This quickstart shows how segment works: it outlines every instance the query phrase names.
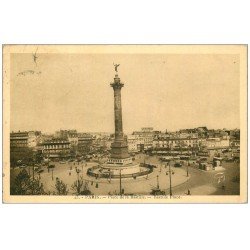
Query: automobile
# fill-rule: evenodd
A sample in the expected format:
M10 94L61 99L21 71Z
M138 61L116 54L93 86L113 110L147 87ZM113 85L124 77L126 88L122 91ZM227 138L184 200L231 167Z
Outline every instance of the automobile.
M214 156L213 161L222 161L224 159L220 157L215 157Z
M37 173L41 173L45 171L43 169L39 169L38 171L37 169Z
M165 195L165 192L161 190L158 188L153 188L151 192L152 195Z
M61 164L66 164L66 162L64 161L60 161Z
M165 157L160 157L161 161L165 161L168 162L174 159L173 158L172 156L163 156Z
M175 162L174 167L182 167L182 164L180 163L176 163Z
M195 162L199 163L203 163L207 161L207 157L202 157L196 160L198 161Z
M24 164L23 164L19 167L24 168L28 166Z
M180 157L178 156L174 156L173 159L176 160L180 160Z
M203 170L207 170L207 168L208 164L203 162L201 163L199 163L199 169Z

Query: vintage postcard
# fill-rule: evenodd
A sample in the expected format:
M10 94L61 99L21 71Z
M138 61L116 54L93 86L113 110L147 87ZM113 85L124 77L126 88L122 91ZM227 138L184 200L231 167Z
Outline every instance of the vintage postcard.
M247 45L3 45L3 203L247 203Z

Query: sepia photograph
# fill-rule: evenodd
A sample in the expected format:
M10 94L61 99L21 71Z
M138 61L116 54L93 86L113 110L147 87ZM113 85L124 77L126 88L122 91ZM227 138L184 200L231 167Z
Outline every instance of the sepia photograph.
M247 45L3 45L3 202L8 203L247 203Z

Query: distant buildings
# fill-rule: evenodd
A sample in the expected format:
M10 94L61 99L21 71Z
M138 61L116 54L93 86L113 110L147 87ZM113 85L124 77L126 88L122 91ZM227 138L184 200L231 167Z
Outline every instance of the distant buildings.
M27 147L31 148L36 146L37 145L37 141L39 134L39 132L32 131L26 132L28 131L22 132L18 131L20 132L14 132L10 133L10 148L22 148Z
M141 151L145 150L150 149L153 147L153 140L155 133L159 132L157 130L157 132L153 130L153 127L144 127L140 130L142 131L134 131L131 136L130 134L128 137L128 147L130 151Z
M160 133L154 136L153 143L153 150L157 151L168 150L193 150L197 151L212 150L227 149L230 145L230 137L228 131L224 130L210 130L205 127L198 127L200 128L189 129L185 129L178 131L169 133L169 132L164 133Z
M61 131L56 131L55 134L55 138L67 140L69 141L72 147L77 146L78 144L78 135L77 130L59 130Z
M130 135L127 136L128 148L129 152L138 152L143 150L144 148L144 140L143 136L134 134Z
M100 153L109 151L114 138L114 134L104 133L79 133L75 130L60 130L51 135L43 134L39 131L25 131L14 132L10 133L10 150L11 162L16 162L17 160L32 159L34 155L39 153L42 157L59 158L66 158L95 153ZM238 129L233 130L219 129L208 129L205 127L201 127L190 129L184 129L173 132L167 132L156 131L151 127L145 127L138 131L134 131L133 133L126 136L129 152L144 152L142 151L160 152L175 151L182 150L182 152L197 152L197 155L201 155L216 152L231 147L231 148L239 151L240 147L240 130Z
M159 149L166 148L170 150L173 150L177 148L185 149L198 148L199 144L199 142L198 138L185 138L169 137L171 138L165 137L155 137L153 141L153 148L155 149Z
M49 158L66 158L70 157L70 142L66 140L58 139L53 139L49 141L43 143L43 153L44 157Z
M224 129L222 130L207 129L207 127L201 127L190 129L183 129L178 131L172 132L165 132L155 131L150 127L146 128L142 128L141 131L135 131L127 137L129 152L137 152L145 150L159 150L164 149L164 150L187 149L191 149L200 150L205 148L209 150L226 148L232 145L239 145L239 140L235 139L235 135L239 136L239 131L229 131Z
M36 149L36 147L39 142L41 138L41 132L39 131L22 131L24 132L18 131L20 132L14 132L10 133L10 158L11 164L15 164L19 161L21 160L27 163L33 159L34 153Z
M223 138L217 137L215 138L208 138L207 137L206 142L205 146L208 148L206 149L221 149L228 148L230 146L229 139L230 138Z
M79 133L78 136L78 142L77 149L79 153L88 153L92 150L94 137L90 134L86 133Z

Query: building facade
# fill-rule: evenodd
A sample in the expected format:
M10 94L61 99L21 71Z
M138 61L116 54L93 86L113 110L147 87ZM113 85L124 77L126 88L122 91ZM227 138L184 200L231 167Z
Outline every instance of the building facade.
M155 133L153 127L145 127L141 128L141 131L135 131L131 134L138 137L136 137L136 140L140 142L139 146L136 146L141 150L139 151L151 149L153 146L153 141Z
M231 145L230 144L229 138L220 138L216 137L218 138L207 138L206 141L206 147L209 149L214 149L227 148Z
M157 137L153 139L153 149L159 149L166 148L170 150L173 150L177 148L184 149L189 149L198 148L199 144L199 142L198 138L177 138L159 137L161 138Z
M13 148L19 147L17 148L31 148L36 146L37 144L37 136L35 132L36 131L32 131L26 132L28 131L22 132L18 131L20 132L14 132L10 133L10 146L11 150Z
M58 139L54 139L43 143L43 155L47 158L66 158L70 157L70 142L66 140Z
M141 150L143 146L141 145L144 145L144 140L143 136L139 135L131 134L133 135L128 135L127 138L128 144L128 148L129 152L137 152L141 151Z
M60 130L55 132L55 138L60 139L68 140L70 143L72 147L74 147L78 145L78 135L77 130Z
M93 146L93 141L94 139L92 135L87 133L79 133L78 136L78 140L77 149L79 153L88 153L92 150Z

